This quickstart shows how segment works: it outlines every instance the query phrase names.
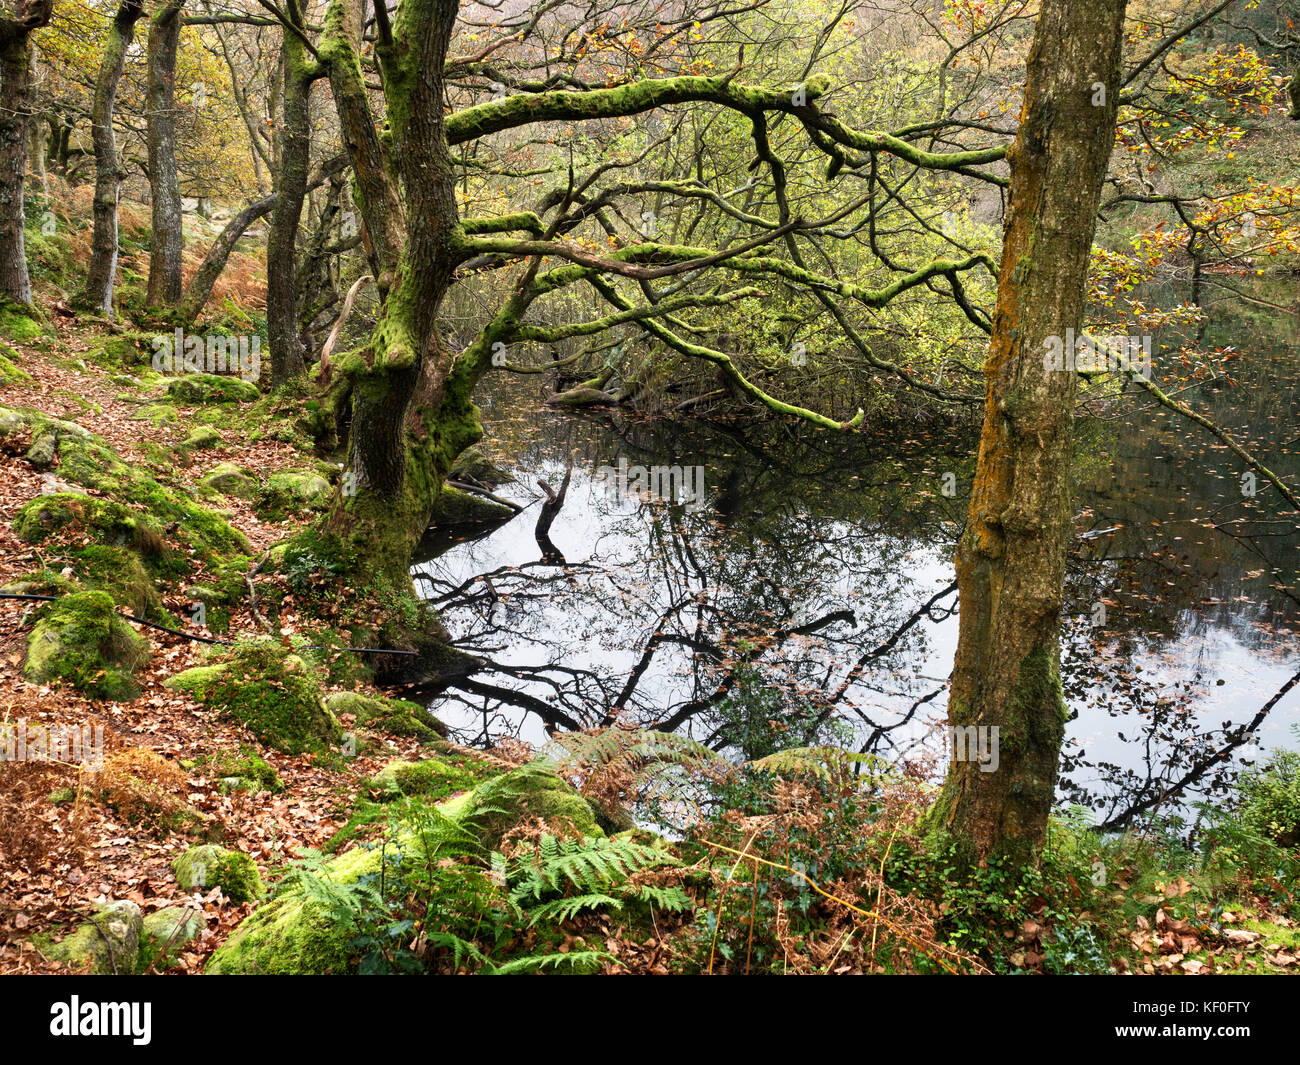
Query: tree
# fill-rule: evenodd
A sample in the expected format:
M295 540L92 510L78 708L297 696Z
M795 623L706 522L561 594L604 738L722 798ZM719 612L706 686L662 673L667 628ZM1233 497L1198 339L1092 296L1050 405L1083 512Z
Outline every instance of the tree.
M92 118L96 171L92 251L83 299L91 308L111 314L118 252L118 196L123 177L114 130L115 103L127 51L133 41L135 24L143 14L142 0L123 0L110 24L108 37L97 80Z
M174 306L182 296L183 221L177 157L175 82L183 0L161 0L151 17L147 49L147 141L152 223L152 246L146 299L149 306Z
M323 364L324 409L349 430L346 469L328 517L288 547L283 562L309 558L329 567L363 602L344 606L344 623L403 645L443 651L437 626L418 619L408 569L414 546L426 530L454 458L482 435L472 391L486 372L501 367L509 344L542 343L632 324L683 359L708 364L740 395L773 411L841 431L860 424L863 414L841 420L779 400L742 374L730 356L691 335L680 314L764 295L752 282L764 279L878 310L912 289L932 283L957 284L962 273L992 266L982 253L897 268L897 278L879 290L821 275L806 265L793 237L832 230L847 212L837 208L824 220L803 220L791 211L783 163L774 151L768 115L788 123L831 161L831 176L844 168L873 170L880 156L895 157L904 165L1000 183L979 169L1004 157L1004 147L930 152L887 132L856 129L816 106L831 84L823 74L777 90L741 84L737 74L645 77L643 70L615 86L567 76L539 80L499 73L484 58L529 29L538 15L525 15L499 28L499 41L461 57L447 55L459 6L452 0L404 0L391 19L384 3L375 5L374 69L383 94L383 130L371 108L363 32L364 6L355 0L330 0L317 53L325 66L355 177L354 196L363 220L365 245L380 301L376 322L363 343ZM580 185L573 176L544 199L541 210L462 218L456 196L457 157L502 132L522 129L536 135L551 123L615 120L681 104L706 104L730 113L749 128L759 161L773 176L776 218L739 214L755 234L718 250L618 234L608 214L617 197L654 191L641 184L595 192L590 185L608 166ZM457 352L439 329L441 307L451 288L471 270L512 270L512 285L501 304L478 316L484 323L464 349ZM551 327L532 325L525 319L542 298L585 284L609 311L595 320ZM485 101L446 116L448 85L472 75L498 86ZM654 282L681 277L713 279L698 291L657 292ZM590 222L608 234L603 246L568 237ZM658 192L686 199L701 193L696 188L670 187ZM771 244L785 247L788 258L762 252ZM501 77L506 75L522 90L510 95ZM725 289L729 277L744 279L746 287Z
M324 74L319 65L309 59L305 24L297 2L286 3L281 60L283 82L281 119L276 126L273 175L277 200L272 216L267 249L267 321L271 360L271 385L276 388L301 375L306 369L306 353L299 325L299 298L296 263L296 244L308 182L311 146L310 113L310 92L314 82Z
M28 129L31 118L30 96L32 60L30 38L32 32L50 22L53 0L13 0L12 6L0 9L0 117L0 296L26 305L31 303L30 280L27 267L23 231L25 215L23 201L27 161Z
M1098 202L1115 138L1126 0L1044 0L1031 47L1019 131L1009 154L1011 185L993 330L985 366L986 406L968 522L956 555L961 620L947 715L952 729L997 729L998 758L994 770L974 759L954 760L931 816L936 827L949 834L968 861L1000 855L1033 860L1041 848L1054 797L1066 712L1060 681L1060 623L1066 550L1072 526L1069 475L1076 376L1070 361L1054 367L1046 356L1049 340L1080 329Z

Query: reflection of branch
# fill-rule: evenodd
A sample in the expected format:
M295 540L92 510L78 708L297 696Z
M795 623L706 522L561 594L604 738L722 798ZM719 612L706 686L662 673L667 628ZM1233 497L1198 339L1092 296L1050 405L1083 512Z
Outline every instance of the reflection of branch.
M1116 831L1127 827L1135 817L1178 795L1197 780L1216 762L1223 761L1252 734L1256 731L1270 712L1285 695L1300 682L1300 672L1297 672L1266 702L1248 723L1235 730L1235 736L1225 745L1193 764L1186 774L1172 785L1162 789L1154 796L1131 806L1121 813L1096 826L1094 830L1098 832Z

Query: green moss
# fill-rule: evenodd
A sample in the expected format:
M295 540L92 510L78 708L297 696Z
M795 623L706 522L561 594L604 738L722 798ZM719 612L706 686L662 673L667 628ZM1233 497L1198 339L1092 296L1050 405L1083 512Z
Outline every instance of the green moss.
M180 447L186 451L209 449L223 446L224 441L220 433L211 427L204 425L196 428L181 442Z
M41 543L57 532L72 526L96 543L117 547L125 547L153 556L162 552L161 530L148 517L109 500L73 493L37 496L19 509L12 523L13 533L28 543Z
M312 471L273 473L268 480L255 509L259 517L265 521L284 521L287 517L310 512L319 512L328 507L331 494L331 485L326 479Z
M16 342L30 342L45 335L46 329L39 317L39 313L33 308L22 305L6 298L0 297L0 334Z
M207 925L204 913L192 907L171 906L161 909L144 917L140 933L137 972L144 973L151 967L157 972L174 966L185 947L201 936Z
M179 415L176 407L169 404L148 404L140 408L135 414L131 416L131 420L148 422L155 428L159 428L165 425L173 425L179 423Z
M169 380L166 393L170 400L180 405L188 405L256 402L261 396L256 384L231 376L223 376L203 374L187 374Z
M324 906L295 886L259 907L211 957L205 971L207 975L348 973L355 968L351 944L356 928L349 922L337 922ZM544 817L555 826L579 836L602 836L589 805L556 775L541 766L531 765L481 781L474 790L437 804L438 811L480 835L484 843L491 847L505 830L527 817ZM353 884L379 873L385 854L378 847L354 847L324 864L320 876L339 885ZM404 864L421 861L418 833L399 835L396 848L387 853L401 853ZM425 770L420 774L443 780L442 770ZM378 819L383 812L370 814L368 819Z
M446 727L428 714L424 707L414 702L366 696L351 692L338 692L326 698L326 705L337 717L352 714L358 726L395 735L416 737L427 743L446 735Z
M140 691L132 673L148 658L149 643L134 632L127 623L115 614L112 597L101 591L87 591L70 595L50 605L30 636L24 676L37 683L65 680L87 695L112 700L130 699Z
M388 763L366 786L381 793L381 798L420 795L436 800L446 798L454 792L473 788L479 780L476 774L440 759L429 759L413 762L400 760Z
M204 770L224 781L239 781L239 785L231 784L229 790L283 792L284 785L273 767L252 749L245 748L238 752L219 752L206 761Z
M45 936L34 937L34 943L45 956L80 969L88 968L93 975L128 975L137 972L140 940L143 924L139 908L135 903L123 900L100 905L91 918L57 943Z
M206 488L216 493L243 499L254 499L259 493L259 484L245 469L232 463L222 461L201 478L201 484Z
M530 764L491 779L467 795L451 801L443 807L458 813L480 830L487 845L494 847L510 829L525 819L540 818L563 834L581 837L604 835L591 805L552 771Z
M248 728L263 744L289 753L324 752L341 741L341 730L335 717L323 705L320 685L314 671L303 659L270 640L238 645L228 662L188 670L166 681L169 688L186 692Z
M16 352L0 344L0 383L10 383L32 380L31 375L24 371L13 361L16 356Z
M184 890L203 891L219 886L226 897L235 902L246 902L262 897L265 889L256 865L248 855L212 844L204 844L190 848L174 861L172 867L178 883Z

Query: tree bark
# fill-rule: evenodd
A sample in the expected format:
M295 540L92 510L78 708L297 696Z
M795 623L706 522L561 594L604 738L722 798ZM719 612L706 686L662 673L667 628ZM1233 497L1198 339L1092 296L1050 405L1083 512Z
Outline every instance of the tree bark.
M184 0L167 0L154 13L151 19L147 53L147 133L149 174L152 210L152 245L146 302L150 307L172 307L179 301L182 291L183 222L176 149L175 74L179 46L180 14Z
M205 259L191 280L181 301L178 317L183 326L192 326L208 301L215 283L224 269L230 254L239 240L252 222L270 212L276 204L276 197L272 195L250 205L230 220L213 243Z
M31 118L30 94L32 81L30 36L33 30L48 24L52 12L53 0L19 0L8 10L0 9L0 169L0 296L25 305L31 304L30 279L26 262L24 235L24 192L27 158L28 131Z
M311 143L310 124L310 91L319 71L308 61L303 41L297 34L285 28L282 50L283 84L283 114L277 129L275 189L277 200L270 227L267 254L267 318L272 388L277 388L302 375L306 368L306 356L300 332L296 266L296 241L307 190Z
M110 26L104 55L98 73L92 117L96 172L93 218L92 250L82 302L94 309L111 315L113 294L119 246L118 205L120 187L124 174L120 165L113 125L116 96L123 72L126 52L133 40L135 24L143 14L142 0L123 0Z
M1101 187L1113 146L1120 77L1125 0L1044 0L1030 51L1020 129L1010 153L1011 187L992 336L985 366L986 408L968 521L956 558L961 621L947 717L953 730L982 729L982 749L995 757L960 759L962 744L954 736L952 764L930 822L955 843L961 861L976 863L1004 854L1016 863L1037 860L1053 802L1066 712L1060 681L1060 623L1066 551L1071 528L1069 475L1075 381L1071 357L1057 368L1046 356L1048 340L1079 330L1085 306L1085 287Z

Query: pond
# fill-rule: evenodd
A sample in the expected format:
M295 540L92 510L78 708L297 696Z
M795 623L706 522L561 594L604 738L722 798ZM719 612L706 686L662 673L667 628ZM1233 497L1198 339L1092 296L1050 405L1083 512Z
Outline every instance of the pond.
M414 569L421 592L438 602L457 644L492 660L494 668L441 695L435 710L468 742L513 735L540 744L550 729L619 723L686 733L736 758L761 756L779 747L828 743L872 753L934 775L942 770L946 689L958 632L952 560L974 473L975 433L940 425L903 434L834 434L799 425L641 419L625 413L573 415L545 409L536 381L503 383L482 399L487 446L516 480L497 491L526 509L486 535L465 537ZM1300 530L1286 503L1205 430L1135 391L1083 403L1077 428L1075 536L1068 576L1062 677L1070 714L1058 799L1089 808L1096 823L1117 829L1152 813L1187 815L1191 802L1226 790L1238 769L1274 746L1296 746L1300 707ZM1199 337L1157 336L1156 368L1176 365L1183 342L1223 351L1213 375L1166 387L1225 429L1289 483L1300 483L1297 317L1278 305L1232 297L1210 304Z

